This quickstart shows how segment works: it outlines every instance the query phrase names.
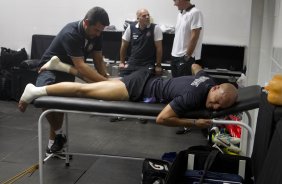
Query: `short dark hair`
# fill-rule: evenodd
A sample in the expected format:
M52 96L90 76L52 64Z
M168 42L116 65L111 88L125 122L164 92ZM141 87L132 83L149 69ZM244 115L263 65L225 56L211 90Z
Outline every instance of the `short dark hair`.
M94 7L88 11L84 18L84 20L88 19L90 24L90 25L94 25L99 22L100 23L105 26L109 26L110 23L109 20L108 14L103 8L99 7Z

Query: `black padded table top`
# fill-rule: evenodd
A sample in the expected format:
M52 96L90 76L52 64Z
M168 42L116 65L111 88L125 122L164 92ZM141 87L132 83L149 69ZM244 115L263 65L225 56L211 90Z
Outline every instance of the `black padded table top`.
M44 96L38 98L34 100L34 106L38 108L56 109L67 110L83 111L88 112L111 113L120 114L139 115L148 116L157 116L165 106L165 104L151 104L139 102L117 101L105 101L93 99L86 98L68 97L48 96ZM189 112L183 116L185 117L190 118L215 118L234 113L241 112L257 108L259 107L259 104L261 92L261 87L257 85L253 85L239 89L239 96L236 102L233 106L229 108L216 111L212 111L205 109Z

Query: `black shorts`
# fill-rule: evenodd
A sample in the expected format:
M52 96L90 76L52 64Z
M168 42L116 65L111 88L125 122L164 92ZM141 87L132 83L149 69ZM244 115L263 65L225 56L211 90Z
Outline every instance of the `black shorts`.
M132 101L137 102L135 101L140 101L143 99L142 96L143 91L147 81L149 80L152 75L152 73L150 70L146 69L142 70L139 70L121 79L121 80L125 85L127 89L129 96L129 100Z

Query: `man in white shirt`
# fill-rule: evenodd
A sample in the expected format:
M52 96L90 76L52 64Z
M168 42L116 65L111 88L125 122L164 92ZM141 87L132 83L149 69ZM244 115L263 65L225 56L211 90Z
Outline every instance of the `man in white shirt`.
M175 77L186 75L191 75L191 65L194 61L198 62L201 58L201 54L203 35L203 16L200 10L197 9L194 5L190 3L190 0L174 0L175 7L176 5L180 11L177 17L177 20L175 28L175 34L172 51L171 56L172 54L172 76Z
M175 28L175 35L173 44L172 53L171 52L172 58L171 67L172 77L177 77L187 75L192 75L191 68L191 64L196 63L202 65L200 61L201 57L201 53L203 36L203 16L200 10L195 7L195 5L191 4L190 0L174 0L174 5L178 7L179 13L177 17L177 20ZM185 133L189 131L189 129L185 128L176 132L177 134L181 134Z

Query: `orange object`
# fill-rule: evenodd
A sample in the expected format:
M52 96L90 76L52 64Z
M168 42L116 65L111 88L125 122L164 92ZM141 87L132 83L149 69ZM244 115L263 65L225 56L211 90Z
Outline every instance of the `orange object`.
M269 82L267 86L265 86L265 90L266 89L268 93L267 98L268 102L275 105L282 105L282 75L278 74L276 75L274 75L272 79Z

